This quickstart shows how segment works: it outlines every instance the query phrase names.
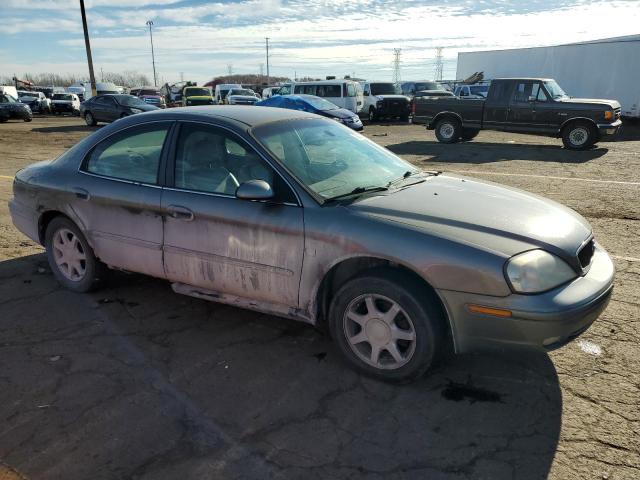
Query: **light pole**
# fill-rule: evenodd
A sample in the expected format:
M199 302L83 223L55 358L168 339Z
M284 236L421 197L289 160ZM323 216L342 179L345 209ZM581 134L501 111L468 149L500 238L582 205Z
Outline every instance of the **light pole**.
M149 26L150 39L151 43L152 60L153 68L154 82L154 86L157 86L157 80L155 64L154 49L153 44L152 27L154 24L152 20L148 20L145 24Z
M97 94L95 78L94 73L93 66L90 43L87 24L85 11L84 0L80 0L80 5L84 34L86 51L88 63L90 80L90 85L92 96L96 96Z

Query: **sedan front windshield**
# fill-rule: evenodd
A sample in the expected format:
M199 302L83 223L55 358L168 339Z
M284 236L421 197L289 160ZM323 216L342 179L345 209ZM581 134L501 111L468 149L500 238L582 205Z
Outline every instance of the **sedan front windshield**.
M72 98L71 94L54 94L53 96L53 100L59 100L68 101L72 101Z
M558 84L553 80L543 82L545 86L551 97L555 99L559 98L568 97L568 96Z
M313 96L307 96L302 98L313 107L318 110L325 111L335 110L339 108L339 107L332 103L326 100L319 97Z
M252 130L256 137L300 182L324 200L374 189L387 189L389 183L419 171L410 164L361 135L335 122L322 119L311 119L272 123L258 127Z
M230 96L234 95L245 96L255 96L255 94L252 90L248 89L232 89L229 94Z
M400 87L392 83L371 83L371 95L386 95L401 94L401 90Z

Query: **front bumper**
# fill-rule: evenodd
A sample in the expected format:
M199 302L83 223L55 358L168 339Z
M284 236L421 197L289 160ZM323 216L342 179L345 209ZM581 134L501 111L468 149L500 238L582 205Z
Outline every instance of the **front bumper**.
M506 297L492 297L468 293L438 290L451 319L455 350L460 353L474 351L518 349L524 348L547 351L555 349L569 342L588 329L606 307L612 294L615 269L612 261L606 251L596 244L596 249L588 273L567 284L545 293L533 295L512 294ZM471 312L468 307L470 304L512 311L512 317L505 318Z
M612 137L618 134L622 126L622 121L619 119L609 124L598 124L597 126L600 138Z
M52 104L51 108L52 112L74 112L75 110L73 107L73 105L69 103L70 104Z

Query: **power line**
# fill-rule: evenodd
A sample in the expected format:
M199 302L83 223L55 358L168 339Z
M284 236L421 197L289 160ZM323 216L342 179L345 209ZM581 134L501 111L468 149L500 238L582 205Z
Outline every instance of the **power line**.
M399 48L394 48L393 74L393 82L397 84L401 83L400 64L401 49Z

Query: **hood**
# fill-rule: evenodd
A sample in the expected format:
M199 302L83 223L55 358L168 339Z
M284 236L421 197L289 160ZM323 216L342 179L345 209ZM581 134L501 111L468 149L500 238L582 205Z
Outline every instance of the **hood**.
M543 248L575 264L577 251L591 235L591 228L585 219L572 210L550 200L516 189L474 179L445 174L426 178L425 182L409 186L401 190L381 195L368 197L347 206L355 213L375 217L404 224L428 233L470 245L508 257L533 248Z
M374 96L380 100L389 99L400 99L409 101L410 100L407 96L398 94L382 94L380 95L376 95Z
M154 99L160 101L162 97L158 95L143 95L138 98L145 99Z
M212 96L194 95L186 95L183 97L186 101L186 99L193 100L213 100L213 98Z
M338 109L328 110L324 110L320 111L322 115L330 117L343 119L354 118L359 118L358 115L347 109L340 108Z
M615 109L620 108L620 104L617 100L595 99L569 98L562 98L555 100L561 103L570 104L574 104L577 106L582 106L589 105L610 107L611 109Z
M55 99L51 101L53 102L51 103L55 103L62 104L71 103L75 101L73 100L67 100L59 99Z

